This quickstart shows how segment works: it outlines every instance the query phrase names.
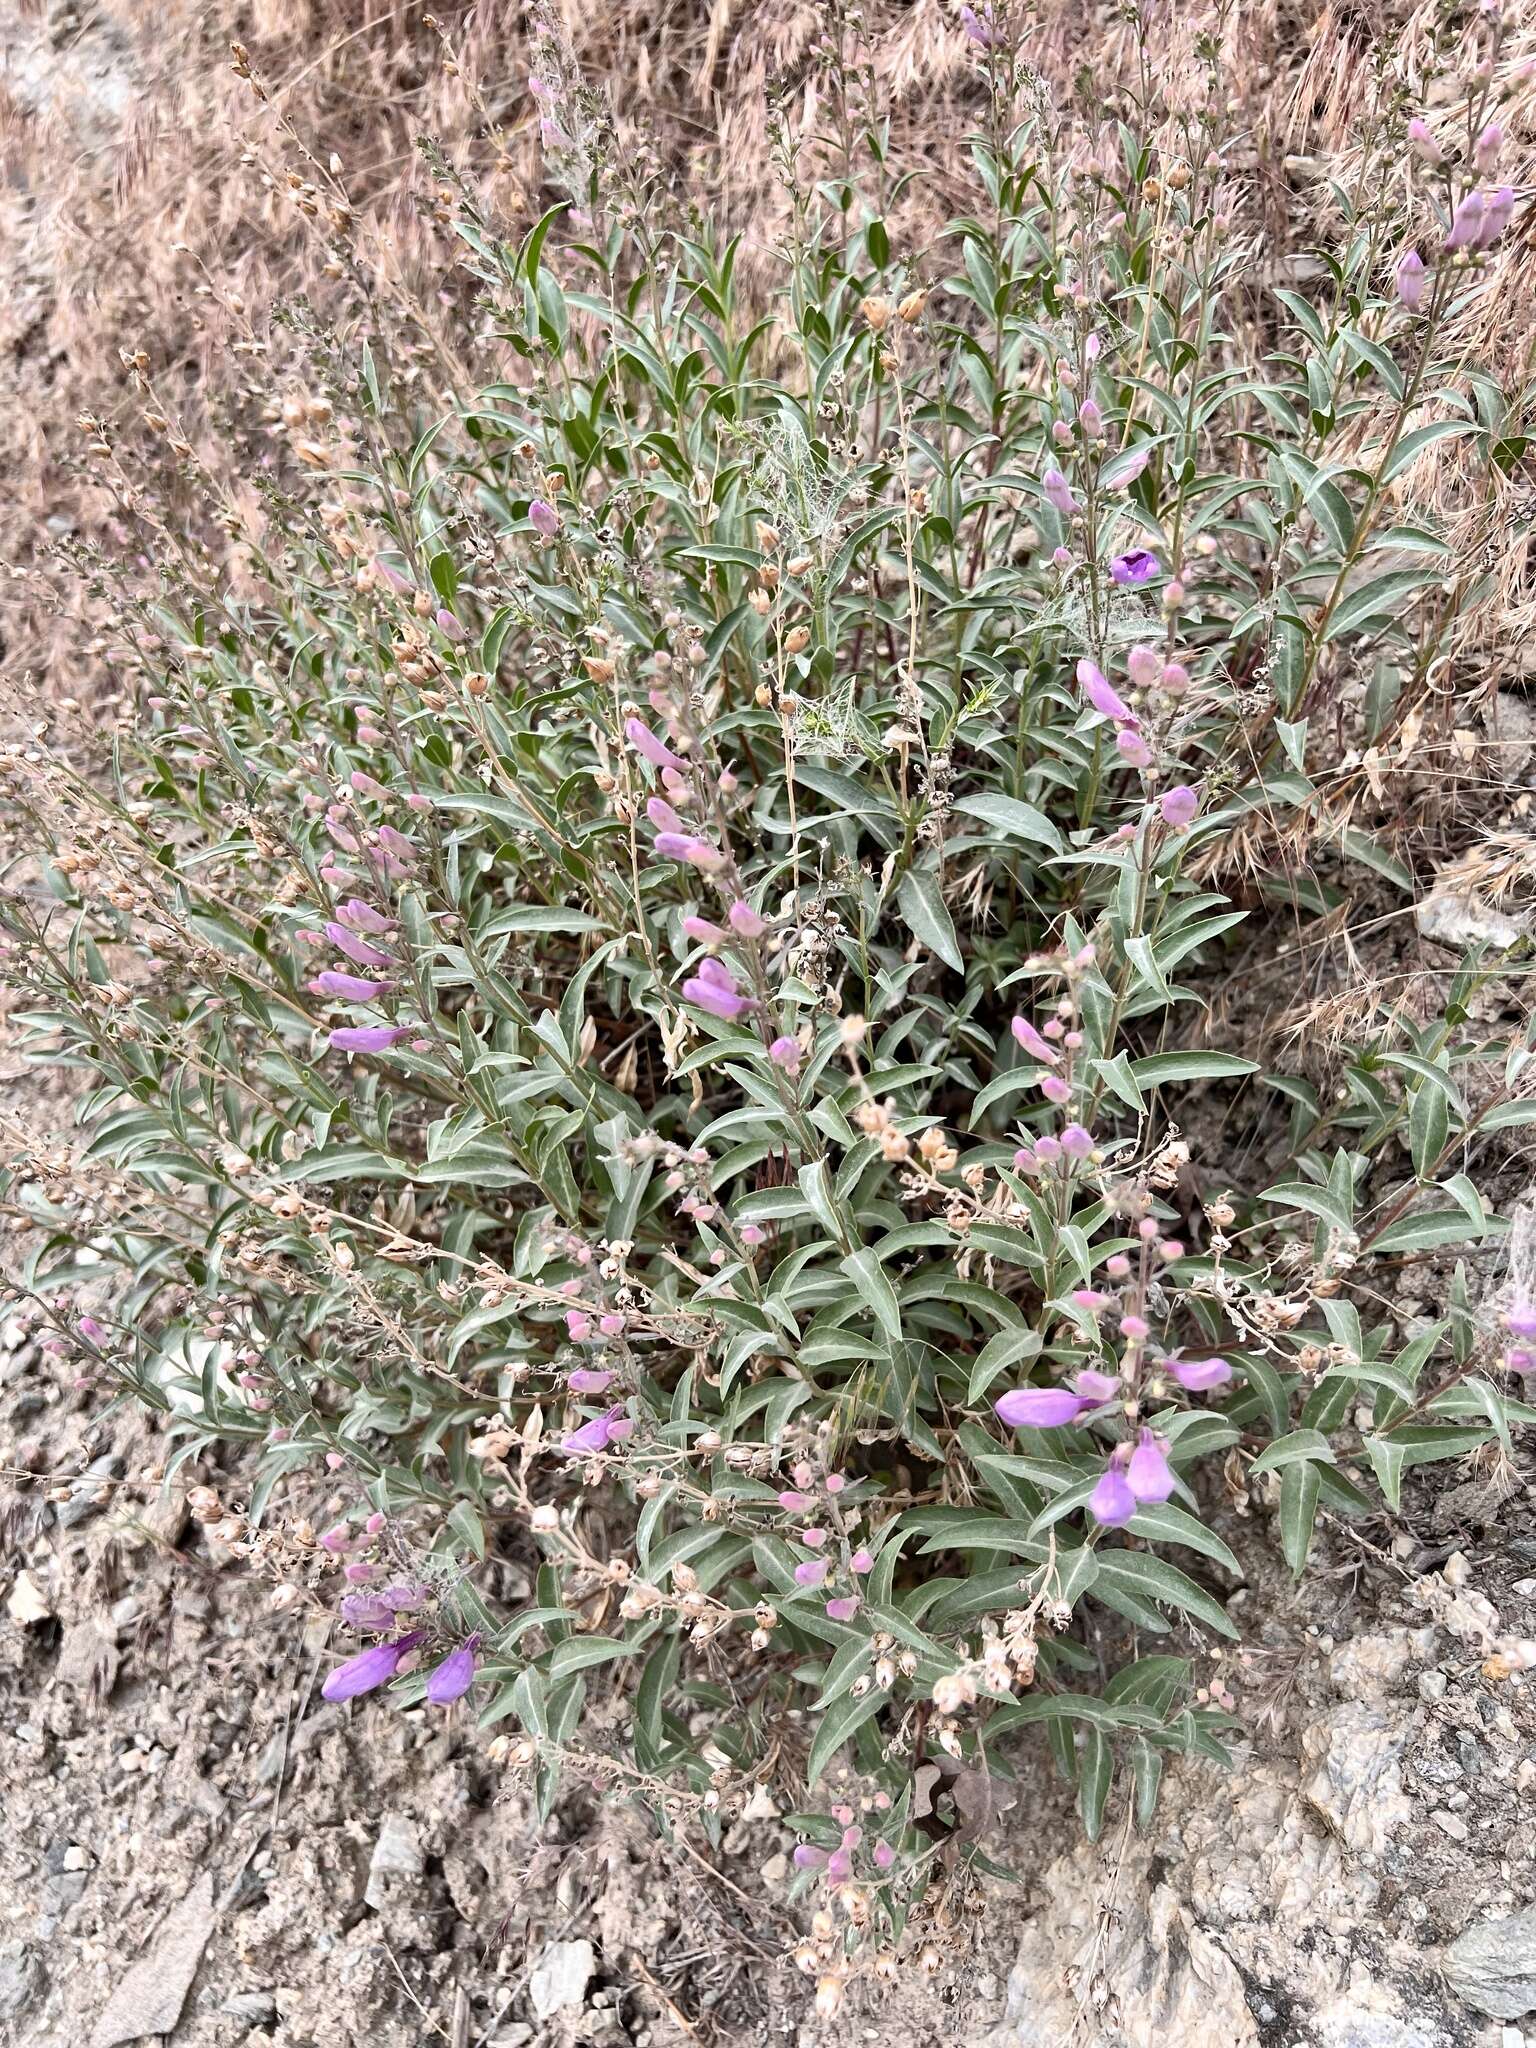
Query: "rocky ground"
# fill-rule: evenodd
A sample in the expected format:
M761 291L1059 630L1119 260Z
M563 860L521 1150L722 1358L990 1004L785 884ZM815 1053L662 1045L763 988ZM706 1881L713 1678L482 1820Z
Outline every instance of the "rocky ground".
M0 1748L8 1823L0 1839L0 2031L32 2048L167 2038L179 2048L383 2048L441 2039L459 2048L824 2039L786 1958L798 1913L786 1903L788 1833L765 1801L729 1833L722 1855L662 1846L641 1816L574 1791L543 1826L472 1721L322 1703L323 1641L266 1599L186 1512L196 1467L155 1483L162 1446L145 1418L75 1387L14 1328L0 1332L5 1620L0 1626ZM1114 1814L1099 1846L1081 1844L1042 1753L1020 1750L1021 1799L988 1847L1021 1881L996 1887L975 1929L935 1982L842 2017L830 2032L910 2048L1153 2048L1513 2048L1536 2001L1536 1690L1485 1665L1492 1634L1536 1630L1532 1468L1498 1481L1454 1472L1408 1498L1399 1522L1327 1528L1320 1567L1297 1592L1283 1573L1263 1506L1214 1516L1245 1565L1246 1583L1227 1590L1246 1637L1224 1666L1242 1727L1230 1776L1204 1765L1173 1772L1151 1837Z

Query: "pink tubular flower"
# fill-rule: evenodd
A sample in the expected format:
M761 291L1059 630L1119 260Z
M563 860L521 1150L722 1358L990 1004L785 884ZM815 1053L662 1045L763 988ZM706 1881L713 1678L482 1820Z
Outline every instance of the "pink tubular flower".
M1150 1334L1150 1325L1145 1318L1133 1313L1122 1316L1119 1327L1122 1335L1132 1343L1144 1341Z
M1159 801L1159 809L1164 822L1172 827L1181 829L1190 824L1198 813L1199 799L1195 790L1187 785L1178 784L1165 791Z
M824 1611L829 1618L839 1622L848 1622L857 1613L860 1603L857 1595L835 1597L825 1603Z
M1022 1016L1015 1016L1011 1022L1011 1032L1017 1043L1034 1058L1050 1066L1054 1066L1059 1063L1059 1055L1033 1024Z
M466 638L466 629L453 612L445 607L440 607L434 615L435 623L446 639L455 644L460 643Z
M414 588L410 580L398 567L381 557L376 557L373 564L374 571L397 594L407 594Z
M1063 1150L1069 1157L1080 1160L1088 1158L1094 1150L1094 1141L1090 1132L1081 1123L1069 1123L1061 1130L1060 1139Z
M374 981L338 970L325 970L310 980L308 986L312 992L331 998L349 1001L366 1001L385 994L396 985L393 981Z
M1407 133L1410 150L1422 162L1433 167L1442 166L1445 161L1444 153L1427 124L1422 118L1416 117L1408 122Z
M1091 1314L1096 1314L1113 1304L1114 1297L1097 1290L1085 1287L1072 1290L1069 1297L1073 1304Z
M351 786L355 792L381 800L389 799L391 792L386 786L364 770L354 770L349 778Z
M444 1706L453 1703L465 1695L474 1682L476 1671L476 1651L480 1641L479 1634L472 1634L462 1646L441 1660L432 1671L426 1684L426 1698L430 1704Z
M659 796L653 796L646 802L646 813L650 822L657 830L687 837L682 819L672 804Z
M862 1576L867 1574L873 1569L875 1561L873 1554L866 1548L861 1547L853 1553L849 1561L850 1568L853 1572Z
M1060 1106L1070 1100L1071 1090L1069 1082L1062 1076L1055 1074L1047 1074L1039 1082L1041 1091L1049 1101Z
M1117 1377L1089 1368L1083 1368L1069 1384L1083 1399L1097 1405L1116 1399L1121 1391L1121 1384Z
M1487 124L1476 138L1473 155L1474 166L1479 176L1489 176L1496 169L1504 138L1502 126L1496 120Z
M1395 291L1400 304L1409 312L1417 312L1421 307L1427 283L1426 268L1417 250L1409 250L1400 259L1394 271Z
M877 1867L882 1870L889 1870L896 1861L897 1851L892 1844L885 1842L877 1842L873 1850L873 1859Z
M723 981L705 975L702 971L699 975L688 978L682 984L682 995L696 1006L724 1021L733 1021L756 1007L755 999L740 993L728 973ZM719 963L707 961L706 966Z
M727 915L732 930L739 936L750 940L758 938L767 930L766 921L744 901L736 900L730 904Z
M772 1061L792 1077L799 1073L802 1056L801 1049L797 1039L786 1034L775 1038L769 1046L769 1055Z
M386 1643L377 1645L350 1658L331 1673L321 1688L323 1698L334 1703L349 1700L379 1687L394 1677L404 1656L423 1639L421 1631L413 1631Z
M546 540L555 538L561 528L561 520L558 511L546 501L536 498L529 503L528 517L535 530Z
M1116 734L1116 749L1125 765L1138 769L1144 769L1150 766L1153 758L1150 748L1140 733L1128 727L1121 727Z
M1186 1391L1204 1391L1226 1383L1232 1378L1232 1368L1225 1359L1217 1357L1200 1360L1170 1359L1165 1362L1168 1373Z
M329 1034L328 1043L332 1049L357 1053L372 1053L390 1049L402 1039L408 1037L414 1027L377 1025L334 1028Z
M1514 211L1516 196L1513 187L1503 186L1490 195L1486 202L1478 246L1484 249L1492 247L1507 227Z
M724 930L704 918L694 915L687 915L682 921L682 929L687 936L704 945L717 946L726 942L728 935Z
M1077 509L1077 501L1063 473L1053 465L1045 471L1041 480L1042 494L1063 519L1069 519Z
M1095 663L1085 658L1077 663L1076 674L1078 683L1091 706L1102 715L1122 724L1136 724L1135 715L1109 683Z
M613 1442L621 1441L632 1433L633 1425L626 1416L622 1404L616 1404L602 1415L591 1419L563 1439L560 1446L561 1450L574 1455L587 1455L605 1451Z
M679 772L686 772L687 763L637 717L631 717L625 721L624 732L632 746L649 762L657 768L671 768Z
M1147 1428L1141 1428L1126 1469L1126 1476L1130 1489L1138 1503L1159 1504L1168 1500L1175 1488L1175 1478L1166 1458L1166 1442Z
M581 1341L592 1335L592 1317L579 1310L566 1311L565 1319L567 1334L572 1341Z
M794 1578L798 1586L806 1588L817 1588L825 1581L830 1569L829 1561L823 1558L808 1559L794 1567Z
M384 916L363 899L354 897L341 904L338 910L338 918L340 922L355 931L381 935L394 929L394 921Z
M1065 1387L1025 1387L1010 1391L994 1403L995 1412L1006 1427L1055 1428L1073 1423L1089 1404L1082 1396Z
M343 1597L339 1603L340 1617L350 1626L367 1632L384 1631L394 1627L394 1613L390 1606L376 1593L353 1593Z
M338 950L357 964L365 966L387 966L391 964L391 954L369 943L337 920L326 921L323 929L325 935Z
M829 1861L830 1852L813 1844L798 1844L793 1852L792 1861L797 1869L825 1869Z
M1136 1511L1137 1501L1126 1475L1120 1456L1123 1447L1118 1447L1090 1496L1087 1504L1090 1513L1101 1527L1122 1527L1132 1519Z
M89 1315L79 1317L76 1325L77 1333L91 1343L101 1342L107 1335L106 1328L100 1321Z
M1477 248L1482 246L1484 223L1485 202L1481 191L1473 190L1465 195L1455 207L1451 227L1442 246L1449 252L1464 248Z
M1111 578L1120 587L1137 586L1147 582L1160 573L1160 565L1156 555L1145 549L1135 549L1114 558L1110 565Z
M787 1489L779 1492L777 1498L781 1507L791 1512L801 1512L809 1508L814 1504L811 1496L801 1491Z

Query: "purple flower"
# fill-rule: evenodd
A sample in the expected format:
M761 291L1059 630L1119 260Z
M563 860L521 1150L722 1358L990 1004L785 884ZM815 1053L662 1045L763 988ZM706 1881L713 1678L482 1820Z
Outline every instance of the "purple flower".
M1144 584L1160 573L1160 565L1156 556L1147 550L1137 549L1118 556L1110 563L1110 573L1115 584L1124 587Z
M341 922L355 931L381 935L394 929L394 921L384 916L361 898L352 898L341 904L338 910L338 917Z
M730 904L727 915L732 929L740 936L749 940L761 937L767 928L765 920L744 901L736 900Z
M79 1318L76 1327L79 1335L92 1343L98 1343L107 1336L106 1328L100 1321L88 1314Z
M1069 519L1077 509L1077 501L1063 473L1053 465L1045 471L1041 480L1042 494L1063 519Z
M1087 1505L1096 1522L1102 1527L1121 1527L1128 1523L1136 1513L1137 1501L1121 1463L1116 1462L1118 1451L1112 1458L1090 1496Z
M475 1633L460 1647L441 1660L432 1671L426 1684L426 1698L432 1705L447 1706L463 1697L473 1684L476 1671L476 1651L481 1637Z
M811 1844L799 1844L794 1850L792 1860L797 1869L824 1869L829 1861L829 1851Z
M446 639L453 643L462 643L466 637L466 629L452 611L444 607L438 609L434 615L436 624Z
M865 1575L873 1569L875 1561L873 1554L866 1548L861 1547L853 1553L849 1561L850 1569L856 1574Z
M1118 1397L1121 1391L1121 1383L1117 1377L1089 1368L1083 1368L1069 1384L1083 1399L1098 1405Z
M1080 1123L1068 1123L1061 1132L1060 1139L1063 1150L1069 1157L1080 1160L1088 1158L1093 1152L1094 1144L1093 1135Z
M1444 165L1445 155L1428 126L1422 118L1415 117L1407 124L1407 134L1411 151L1421 161L1433 167Z
M856 1595L835 1597L826 1602L824 1610L827 1616L835 1621L844 1622L851 1620L858 1610L860 1603Z
M1427 274L1425 266L1417 250L1408 250L1399 261L1394 273L1396 295L1401 305L1411 313L1420 310L1426 288Z
M647 818L658 831L686 836L683 821L672 805L659 796L652 796L646 804Z
M680 772L686 772L687 763L637 717L631 717L625 721L624 731L632 746L649 762L658 769L668 767Z
M370 944L338 921L326 921L323 929L326 936L337 949L357 964L368 966L387 966L391 964L391 956L385 951Z
M1481 246L1484 226L1484 199L1481 191L1473 190L1465 195L1455 208L1451 226L1444 243L1445 251L1452 251L1462 248L1476 248Z
M617 1376L612 1371L578 1367L567 1375L567 1385L575 1394L596 1395L605 1392Z
M560 1446L561 1450L576 1455L594 1454L604 1451L614 1442L624 1440L632 1433L633 1425L626 1415L622 1404L616 1404L602 1415L591 1419L563 1439Z
M990 49L996 46L997 37L990 4L984 4L980 11L969 5L962 5L959 11L959 17L967 38L974 44L984 49Z
M1479 176L1489 176L1495 170L1503 144L1504 136L1501 124L1496 121L1487 124L1477 136L1474 146L1474 166Z
M1116 749L1125 765L1138 769L1144 769L1151 765L1152 757L1151 750L1141 733L1129 727L1121 727L1116 734Z
M561 522L559 513L551 504L541 499L534 499L528 506L528 517L535 530L546 539L552 539L560 532Z
M1076 670L1077 681L1092 708L1120 724L1136 724L1135 714L1109 683L1099 668L1091 660L1083 659L1078 662Z
M1521 1299L1514 1303L1504 1316L1505 1325L1512 1336L1521 1341L1530 1341L1536 1338L1536 1306L1528 1299Z
M328 1043L332 1049L358 1053L371 1053L390 1049L402 1039L411 1035L412 1026L373 1025L334 1028L329 1034Z
M583 1341L592 1334L592 1318L583 1311L573 1309L566 1312L565 1319L568 1337L574 1342Z
M828 1575L830 1568L829 1561L823 1558L813 1558L798 1564L794 1569L794 1577L797 1584L803 1587L812 1588L820 1586Z
M1492 247L1508 225L1514 210L1516 196L1512 187L1503 186L1487 198L1478 246L1484 249Z
M1011 1031L1017 1043L1034 1058L1052 1067L1059 1063L1059 1055L1033 1024L1021 1016L1015 1016L1011 1022Z
M373 565L375 572L398 594L407 594L412 590L413 586L409 578L397 567L382 557L377 557Z
M690 864L704 871L711 871L724 865L724 857L718 850L707 842L689 835L659 832L654 842L655 850L661 856Z
M696 1006L725 1021L732 1021L756 1007L754 999L737 992L734 986L707 979L701 974L684 980L681 993Z
M682 929L687 936L704 945L715 946L726 942L728 935L722 928L697 915L688 915L682 921Z
M1138 1503L1159 1504L1169 1499L1175 1488L1175 1479L1167 1460L1165 1440L1158 1437L1149 1428L1141 1428L1126 1469L1126 1477L1131 1491Z
M325 970L310 980L308 987L315 993L340 1000L365 1001L386 993L395 986L393 981L375 982L363 977L336 970Z
M393 1678L404 1656L423 1639L422 1631L412 1631L388 1643L380 1644L359 1653L336 1668L322 1685L322 1697L333 1703L349 1700L377 1688Z
M1232 1378L1232 1368L1225 1359L1217 1357L1200 1360L1169 1359L1165 1362L1168 1373L1186 1391L1204 1391L1226 1383Z
M1159 803L1159 809L1164 822L1173 827L1182 828L1192 822L1199 810L1199 798L1197 792L1189 786L1180 784L1172 787L1163 793Z
M1072 1424L1090 1403L1067 1387L1026 1387L1013 1390L1001 1397L994 1405L998 1418L1009 1428L1031 1427L1052 1428Z
M350 1626L365 1631L384 1631L394 1626L394 1613L391 1607L375 1593L360 1593L345 1595L339 1603L340 1617Z

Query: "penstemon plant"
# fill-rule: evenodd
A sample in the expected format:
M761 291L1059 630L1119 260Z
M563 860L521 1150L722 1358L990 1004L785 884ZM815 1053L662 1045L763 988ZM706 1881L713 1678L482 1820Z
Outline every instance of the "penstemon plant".
M1465 132L1431 131L1385 79L1310 294L1262 287L1221 84L1226 15L1200 37L1186 86L1133 93L1121 121L1055 111L1003 8L961 11L978 69L975 210L909 253L888 227L906 175L860 107L856 28L826 39L831 135L804 137L775 109L787 196L781 291L765 311L737 287L740 246L678 219L655 169L625 152L549 26L537 32L531 93L561 201L508 238L440 163L441 206L507 375L467 375L427 308L332 331L301 317L258 508L187 458L189 492L242 553L230 572L121 466L108 467L138 559L63 563L133 704L103 757L82 761L44 716L4 760L18 866L0 913L36 1056L83 1072L79 1144L16 1155L4 1199L30 1244L14 1293L92 1395L124 1389L164 1414L205 1531L273 1580L278 1611L332 1610L341 1652L324 1693L471 1711L549 1810L565 1770L714 1837L763 1784L797 1811L796 1884L818 1890L801 1960L830 2014L853 1973L931 1944L945 1889L990 1866L977 1843L1041 1734L1095 1835L1119 1779L1147 1824L1170 1753L1223 1758L1225 1587L1242 1568L1209 1514L1224 1499L1265 1504L1299 1574L1320 1516L1396 1513L1410 1469L1443 1459L1507 1460L1536 1339L1530 1224L1501 1294L1477 1252L1509 1229L1478 1185L1535 1115L1528 1028L1476 1030L1508 961L1473 949L1430 1019L1391 1012L1338 1050L1334 1088L1222 1044L1213 1006L1264 908L1333 917L1354 885L1415 890L1414 861L1333 798L1326 748L1355 674L1361 742L1384 763L1478 624L1491 572L1413 481L1433 461L1463 532L1523 452L1518 406L1463 347L1513 215L1498 111L1516 76L1496 11L1439 81ZM1380 1288L1393 1266L1470 1247L1436 1314L1400 1329ZM316 214L346 268L356 216L320 185ZM1271 1161L1263 1187L1227 1186L1237 1150ZM147 353L127 372L173 436ZM326 177L275 115L273 148Z

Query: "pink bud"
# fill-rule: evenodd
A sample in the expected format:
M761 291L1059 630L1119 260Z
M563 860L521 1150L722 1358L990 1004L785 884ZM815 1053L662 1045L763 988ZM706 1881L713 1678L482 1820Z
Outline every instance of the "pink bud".
M744 901L738 900L731 903L728 910L728 920L733 930L740 936L749 940L758 938L768 929L765 921Z
M534 499L529 504L528 517L535 530L546 540L554 538L560 532L561 520L558 512L551 504L541 499Z
M1181 784L1176 785L1164 792L1160 799L1159 808L1163 821L1173 828L1184 828L1198 815L1199 799L1193 788Z

